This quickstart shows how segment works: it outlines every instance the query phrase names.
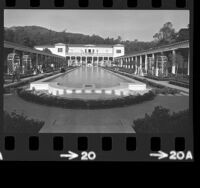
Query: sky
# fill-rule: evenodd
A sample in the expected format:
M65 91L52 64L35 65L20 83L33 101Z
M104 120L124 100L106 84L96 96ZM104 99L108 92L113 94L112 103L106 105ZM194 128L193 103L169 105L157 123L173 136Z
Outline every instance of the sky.
M153 35L158 32L161 27L167 22L172 22L174 28L177 32L181 28L186 28L189 23L189 10L40 10L30 10L32 9L26 10L13 10L9 10L4 10L4 27L19 26L27 26L32 25L41 26L53 30L57 31L61 31L66 30L66 32L79 33L90 35L98 35L104 38L110 37L111 38L116 38L121 35L122 40L134 40L136 39L140 41L153 41Z

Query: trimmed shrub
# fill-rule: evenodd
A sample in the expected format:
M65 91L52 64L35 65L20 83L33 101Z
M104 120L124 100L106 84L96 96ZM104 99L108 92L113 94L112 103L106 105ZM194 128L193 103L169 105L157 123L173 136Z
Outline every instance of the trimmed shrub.
M180 91L176 89L170 88L156 83L149 81L144 78L140 78L133 75L125 74L127 73L120 72L110 69L108 70L115 72L124 76L126 76L133 79L137 80L146 84L147 86L148 88L148 86L152 88L154 88L154 93L157 94L161 94L159 93L166 94L173 94L180 93Z
M41 95L37 95L32 91L21 88L17 90L18 95L25 100L33 102L50 106L54 106L59 107L73 109L97 109L110 108L119 107L137 104L141 103L145 101L153 100L155 96L154 92L150 91L149 92L142 95L132 96L132 95L119 98L110 99L94 100L89 100L73 99L65 98L57 96L53 96L45 94Z
M143 77L148 78L159 81L167 81L171 78L167 77L160 77L162 76L159 77L151 75L147 75Z
M179 111L181 112L170 114L170 113L169 109L164 108L160 106L158 106L154 108L154 110L151 115L145 114L145 117L133 121L133 127L137 134L138 133L179 133L183 132L185 133L189 131L190 129L189 114L189 110Z
M169 83L175 85L186 88L189 88L189 83L185 83L177 81L172 80L170 81L169 82Z
M30 119L26 116L23 114L17 114L15 111L10 114L8 112L4 111L4 120L3 129L5 133L38 133L40 129L41 129L44 124L44 121L40 121L32 119Z

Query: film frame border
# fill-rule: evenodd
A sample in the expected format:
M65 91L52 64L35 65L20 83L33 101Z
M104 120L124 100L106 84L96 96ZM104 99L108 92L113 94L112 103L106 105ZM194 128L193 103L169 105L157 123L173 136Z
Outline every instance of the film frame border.
M3 17L2 10L5 9L47 9L106 9L120 9L125 10L123 9L140 10L140 9L147 10L151 9L160 10L170 9L177 10L190 10L190 22L191 26L190 39L190 51L191 53L190 60L192 63L193 55L193 37L192 33L193 29L193 1L186 0L186 6L182 7L177 7L177 2L182 0L162 0L161 6L156 7L152 5L153 0L137 0L137 6L127 6L130 1L114 0L110 2L115 2L110 6L103 6L103 0L100 1L96 0L94 1L88 0L88 6L79 6L79 2L82 0L77 0L73 1L65 0L63 6L59 7L54 5L55 0L40 0L39 6L35 6L30 7L30 1L20 0L15 0L15 6L6 6L6 0L2 2L3 5L1 9L1 21ZM136 138L136 142L141 141L144 135L130 135L121 133L119 134L109 134L107 133L103 134L95 133L89 134L81 133L77 135L73 133L59 134L51 134L53 133L43 135L42 133L39 134L35 135L37 137L39 137L39 143L44 140L45 144L48 141L52 142L52 138L56 136L60 136L64 138L72 136L74 138L76 138L73 143L69 144L75 144L74 148L78 147L77 146L77 139L80 137L86 137L90 140L98 137L98 139L104 137L111 137L114 139L113 144L117 139L114 138L119 138L125 140L125 138L130 137ZM173 146L175 141L176 137L185 138L186 142L185 150L193 147L193 140L186 135L177 135L159 134L159 138L163 138L159 141L168 149ZM19 146L19 142L21 143L28 140L29 136L34 136L34 135L21 134L11 134L7 135L3 134L3 137L0 138L1 145L5 145L5 138L8 136L14 136L16 143L17 149L22 149L21 147L22 145ZM149 151L151 147L150 144L150 140L156 136L157 139L158 135L152 135L148 134L148 135L145 134L146 139L144 140L148 140L148 142L143 149L147 149L144 151ZM190 113L193 109L193 105L192 100L193 89L190 84ZM133 155L125 156L128 157L132 156L130 161L155 161L150 159L141 160L141 152L138 160L132 160L137 155L131 156ZM107 156L106 159L100 159L100 161L129 161L129 160L120 158L109 160ZM193 83L193 74L190 74L190 83ZM193 64L191 64L190 72L193 72ZM125 148L125 142L122 142L123 148ZM3 38L0 39L3 45ZM3 85L2 78L1 80L1 86ZM31 158L35 160L33 154ZM97 144L97 145L102 142L100 140ZM43 146L39 146L39 148L43 148ZM3 100L1 100L2 105L3 104ZM2 95L0 99L3 99ZM171 143L170 146L167 144ZM54 150L51 148L47 148L49 149ZM4 89L1 87L2 91ZM20 137L23 135L22 139ZM46 140L47 136L49 138ZM97 151L100 152L101 149ZM54 157L53 161L56 159ZM1 116L1 120L3 119ZM137 149L134 151L138 151ZM1 35L2 38L2 32ZM38 159L41 160L41 158Z

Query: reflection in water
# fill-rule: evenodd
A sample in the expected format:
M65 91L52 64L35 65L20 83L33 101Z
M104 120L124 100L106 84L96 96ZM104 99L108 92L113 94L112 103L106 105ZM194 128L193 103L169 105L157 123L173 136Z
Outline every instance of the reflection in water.
M120 84L120 82L128 82L128 81L113 74L99 67L87 67L83 66L85 67L81 67L67 74L61 76L55 79L51 80L51 82L57 82L61 84L59 85L62 85L70 87L74 87L83 88L81 87L85 84L95 84L96 89L97 88L106 87L111 87L116 86Z

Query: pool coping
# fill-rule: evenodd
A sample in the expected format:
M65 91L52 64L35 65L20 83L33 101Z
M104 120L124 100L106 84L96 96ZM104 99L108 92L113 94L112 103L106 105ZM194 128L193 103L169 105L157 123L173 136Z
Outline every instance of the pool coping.
M120 82L118 86L109 87L95 88L93 84L93 88L89 88L83 87L82 88L72 87L60 85L59 84L58 82L47 82L47 81L58 77L62 75L67 74L72 71L76 69L77 68L69 70L66 72L57 74L34 82L30 83L30 87L29 90L47 90L49 94L56 95L60 95L64 97L67 97L63 95L70 94L83 94L81 93L88 94L105 94L119 96L126 96L130 95L143 94L149 91L149 88L146 88L146 84L133 79L128 79L124 76L117 74L115 74L115 75L126 80L128 82ZM114 74L114 73L110 71L109 72L113 74ZM109 70L103 69L104 70L108 71Z

